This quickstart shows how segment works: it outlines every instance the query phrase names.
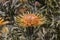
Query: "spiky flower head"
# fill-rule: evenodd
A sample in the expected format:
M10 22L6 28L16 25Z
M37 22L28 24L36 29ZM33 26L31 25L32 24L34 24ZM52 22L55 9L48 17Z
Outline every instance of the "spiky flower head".
M43 17L43 15L38 13L34 14L36 13L26 13L28 14L23 14L21 15L20 13L20 15L16 17L16 21L19 26L26 27L31 27L34 26L32 27L40 26L45 23L46 19L47 18Z

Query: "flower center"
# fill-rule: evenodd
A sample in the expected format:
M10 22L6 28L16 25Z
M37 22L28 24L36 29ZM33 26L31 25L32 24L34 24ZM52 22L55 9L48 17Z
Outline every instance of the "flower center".
M28 14L26 15L25 15L22 17L24 25L27 26L38 25L40 20L39 17L33 14Z

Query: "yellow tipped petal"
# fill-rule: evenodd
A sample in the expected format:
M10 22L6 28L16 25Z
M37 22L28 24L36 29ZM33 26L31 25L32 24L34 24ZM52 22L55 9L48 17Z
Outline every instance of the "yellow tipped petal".
M1 19L0 22L2 23L4 20L5 19Z
M4 19L0 18L0 26L4 25L8 23L10 22L8 21L4 21Z
M6 21L2 23L4 25L10 22L8 21Z

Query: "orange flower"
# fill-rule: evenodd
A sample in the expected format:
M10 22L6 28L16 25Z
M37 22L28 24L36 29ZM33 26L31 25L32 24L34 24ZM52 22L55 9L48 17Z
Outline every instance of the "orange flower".
M32 13L33 14L24 14L22 17L22 14L19 18L17 15L16 20L19 26L28 27L36 26L41 25L45 23L45 17L42 17L40 14L39 16Z
M34 25L38 25L39 23L39 18L33 14L28 14L26 15L25 15L22 17L23 21L24 24L30 26Z

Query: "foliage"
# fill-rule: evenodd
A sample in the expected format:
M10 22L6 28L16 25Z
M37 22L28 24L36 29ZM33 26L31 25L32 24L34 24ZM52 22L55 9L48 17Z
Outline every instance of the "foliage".
M20 0L6 0L5 2L1 1L0 2L0 16L1 14L3 19L4 19L2 23L5 21L9 21L9 23L4 25L4 26L0 27L0 32L4 27L8 28L6 27L8 27L9 31L10 32L6 34L6 33L1 32L0 33L1 34L2 33L2 36L0 36L0 39L3 40L60 40L60 0L43 0L43 3L42 1L38 2L41 4L39 6L37 2L37 6L38 5L37 7L34 3L35 3L35 0L32 2L31 1L31 0L24 2L20 2ZM23 14L23 15L27 13L29 13L29 12L33 13L37 13L42 14L45 18L46 16L46 21L47 19L46 23L45 23L42 25L38 27L39 26L35 27L28 27L22 28L24 27L19 27L19 26L16 21L16 17ZM21 11L21 9L22 9L22 10ZM1 21L1 20L0 19L0 21ZM1 23L0 22L0 24L1 24ZM3 36L4 35L6 36Z

